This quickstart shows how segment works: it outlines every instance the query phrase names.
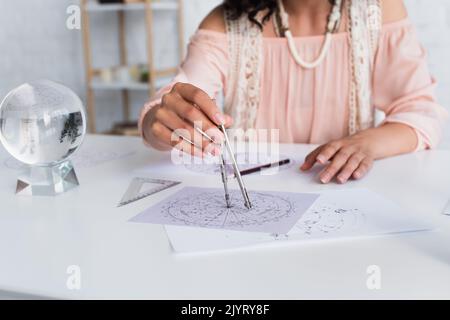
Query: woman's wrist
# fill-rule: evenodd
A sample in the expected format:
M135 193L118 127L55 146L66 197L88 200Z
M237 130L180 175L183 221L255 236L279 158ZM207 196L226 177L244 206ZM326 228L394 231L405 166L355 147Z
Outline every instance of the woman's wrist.
M367 141L367 151L373 159L381 159L402 154L410 153L416 150L418 143L418 138L414 129L407 125L399 123L386 123L379 127L366 130L355 135Z

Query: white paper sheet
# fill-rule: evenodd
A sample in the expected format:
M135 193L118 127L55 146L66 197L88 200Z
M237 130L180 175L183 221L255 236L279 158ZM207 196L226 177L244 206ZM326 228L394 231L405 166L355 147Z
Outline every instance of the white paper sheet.
M166 231L174 251L179 252L197 252L232 249L247 246L277 244L285 242L316 240L328 240L341 238L374 236L378 235L427 230L432 229L428 224L418 221L391 201L365 189L350 189L346 190L325 191L309 210L305 213L290 231L286 234L253 233L236 231L212 230L197 228L189 228L177 226L166 226Z
M171 225L178 225L207 228L257 232L271 232L286 233L296 224L299 219L312 205L319 195L308 193L273 192L249 192L249 196L252 202L252 209L245 208L240 190L230 190L232 206L227 209L224 197L224 190L219 188L208 188L186 187L176 193L151 207L131 219L132 222Z

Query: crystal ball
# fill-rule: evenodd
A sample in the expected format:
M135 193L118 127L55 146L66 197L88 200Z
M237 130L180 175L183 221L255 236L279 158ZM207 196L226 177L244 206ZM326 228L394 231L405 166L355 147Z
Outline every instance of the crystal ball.
M33 82L26 83L13 90L5 97L0 106L0 140L4 147L14 158L28 165L41 166L51 166L64 161L80 147L86 132L86 118L83 104L78 96L70 89L60 84L47 80L41 80Z

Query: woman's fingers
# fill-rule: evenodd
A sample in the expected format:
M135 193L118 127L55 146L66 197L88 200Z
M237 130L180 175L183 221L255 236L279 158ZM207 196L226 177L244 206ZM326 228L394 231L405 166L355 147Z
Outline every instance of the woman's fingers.
M183 98L192 104L194 104L210 119L214 121L216 125L226 125L226 120L224 116L220 111L217 106L213 99L210 98L205 92L198 88L190 84L182 83L177 83L172 89L179 94Z
M215 155L220 155L220 150L217 146L195 129L193 125L180 118L177 114L170 110L161 108L156 111L154 116L156 120L161 123L166 127L173 131L179 136L183 137L187 141L191 142L205 153L209 153Z
M323 147L322 151L317 155L317 161L321 164L325 164L333 158L335 154L339 151L342 146L340 142L339 141L336 141L329 143Z
M160 122L173 131L177 130L178 129L184 129L189 131L194 130L193 126L182 119L175 113L170 110L168 110L164 108L160 108L155 112L154 117L157 122Z
M200 129L204 132L211 136L216 137L217 141L216 141L219 145L223 140L223 134L217 127L200 109L189 102L185 100L180 96L176 94L168 94L163 97L163 106L167 109L174 112L181 118L189 122L194 126Z
M163 96L160 108L155 112L154 123L158 123L162 125L179 136L184 138L184 142L190 143L195 145L205 153L216 155L220 154L219 145L223 143L224 139L223 133L218 127L221 123L227 127L232 125L233 121L231 117L223 115L217 107L215 101L208 96L204 91L190 84L182 83L178 83L173 86L171 91ZM155 128L163 133L164 137L158 139L169 145L172 141L168 138L166 130L163 130L156 124Z
M322 161L331 161L329 165L323 170L319 176L320 181L323 183L329 183L336 175L338 183L346 183L350 178L359 179L363 177L371 168L373 164L373 160L361 152L356 152L355 148L349 147L338 149L336 145L326 145L317 148L306 157L304 163L300 168L305 171L311 169L316 162L324 163ZM323 157L321 161L319 161L319 157Z
M335 154L339 151L341 147L340 143L336 141L337 142L332 142L328 144L318 147L307 156L304 163L301 167L301 170L305 171L309 170L313 167L316 162L319 162L320 164L324 164L331 160Z
M352 151L351 153L350 150L345 149L341 149L338 153L333 156L333 160L331 162L323 171L319 176L320 181L323 183L329 183L332 179L342 168L347 162L352 155Z
M358 167L363 160L364 160L366 156L364 154L360 153L354 153L349 159L340 172L337 177L337 181L340 183L346 183Z
M172 144L173 148L177 149L183 152L199 158L203 158L205 155L201 149L196 147L195 145L191 144L191 142L184 139L180 137L177 141L172 135L172 141L171 146Z
M177 133L173 131L160 122L156 121L152 124L151 129L153 136L163 143L194 156L202 158L206 155L205 151L193 144L191 140L187 138L180 134L180 129ZM207 151L208 147L205 148Z
M359 165L352 175L354 179L360 179L366 175L369 172L373 165L373 160L369 158L365 158Z
M225 117L225 127L228 128L232 126L234 122L233 118L230 116L226 114L224 115Z
M373 158L365 152L363 146L360 142L349 139L343 139L341 140L337 140L321 146L317 148L307 155L303 164L300 168L301 170L306 171L312 168L316 162L323 164L329 163L319 175L319 178L322 183L329 183L335 176L339 183L346 183L350 178L358 179L362 178L371 168L373 164Z
M301 170L306 171L311 169L314 165L315 164L317 155L320 153L323 147L322 145L311 152L307 155L303 164L300 168Z

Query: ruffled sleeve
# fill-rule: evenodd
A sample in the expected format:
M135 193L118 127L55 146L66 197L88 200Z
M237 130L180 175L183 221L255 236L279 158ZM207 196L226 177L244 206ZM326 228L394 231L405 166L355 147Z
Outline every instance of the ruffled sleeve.
M143 120L148 111L155 106L161 103L162 96L170 91L174 84L180 82L189 83L205 91L210 97L215 98L223 89L228 70L228 51L227 38L226 34L205 30L198 30L190 40L186 57L179 69L177 74L170 84L162 88L157 93L142 109L139 121L139 133L143 134L142 126Z
M436 82L431 76L428 69L426 58L426 52L417 39L416 31L408 19L385 27L381 36L379 49L376 57L374 70L373 93L374 105L386 114L385 122L403 123L413 128L418 136L417 150L434 148L440 141L444 124L449 116L447 110L437 103L435 94Z

